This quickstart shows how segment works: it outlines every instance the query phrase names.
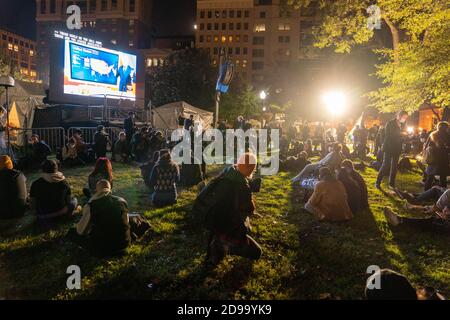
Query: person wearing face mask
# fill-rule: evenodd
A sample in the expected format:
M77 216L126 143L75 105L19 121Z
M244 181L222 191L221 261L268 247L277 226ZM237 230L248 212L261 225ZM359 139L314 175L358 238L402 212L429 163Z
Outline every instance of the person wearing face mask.
M381 190L381 183L384 177L389 173L389 186L395 190L395 181L396 179L398 162L402 151L402 127L406 122L408 118L408 113L404 111L397 112L396 118L389 121L386 125L385 130L385 134L383 146L383 160L376 182L376 188Z

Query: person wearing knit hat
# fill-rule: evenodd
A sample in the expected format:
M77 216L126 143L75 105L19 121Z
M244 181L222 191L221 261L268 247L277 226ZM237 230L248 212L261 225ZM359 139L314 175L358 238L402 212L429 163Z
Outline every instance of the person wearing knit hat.
M28 208L27 204L27 200L26 177L19 171L14 169L13 163L10 157L6 155L0 156L0 204L1 202L0 211L0 220L13 219L22 217Z
M256 260L260 258L262 254L261 248L256 241L248 235L251 229L249 217L254 213L255 205L252 194L253 187L250 178L256 168L256 157L250 153L246 153L239 158L236 165L225 168L221 174L210 182L198 196L194 205L194 211L200 210L204 210L206 216L205 221L205 227L211 232L209 242L207 257L207 262L216 265L228 254L241 256L249 259Z

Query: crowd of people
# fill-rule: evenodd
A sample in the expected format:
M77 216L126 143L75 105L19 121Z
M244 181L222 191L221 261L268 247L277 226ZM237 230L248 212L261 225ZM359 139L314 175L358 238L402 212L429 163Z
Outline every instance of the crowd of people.
M134 114L130 113L124 124L124 131L119 134L117 141L111 141L103 126L98 127L91 145L84 142L81 130L75 130L60 154L62 166L73 166L94 163L83 190L85 201L73 198L74 192L61 171L57 161L48 159L51 149L34 134L31 141L33 148L31 165L27 164L26 168L34 168L40 163L41 176L32 182L28 193L24 173L16 169L12 159L6 155L0 156L0 220L17 219L29 212L35 216L38 225L49 228L61 220L74 219L79 220L67 236L70 240L97 255L107 256L122 254L131 242L152 228L142 215L130 211L126 200L113 195L114 185L113 162L139 164L145 185L149 188L151 203L157 208L176 204L180 187L198 185L198 194L193 204L192 214L209 231L206 262L216 265L228 254L237 255L256 260L262 256L262 248L251 236L250 218L255 212L256 206L253 195L261 189L261 179L253 177L257 167L257 157L249 152L242 154L234 165L228 167L206 184L206 170L201 164L184 164L180 166L171 159L171 146L161 132L147 126L139 128L134 124ZM419 219L401 217L388 208L384 210L388 223L394 226L407 225L435 230L450 227L450 191L446 189L449 165L448 150L450 144L449 123L441 122L432 134L419 136L423 146L424 162L427 166L423 172L424 192L418 195L395 189L397 170L401 156L410 141L403 128L409 115L401 111L385 127L377 126L367 130L364 125L355 126L350 132L343 123L334 128L317 125L313 134L308 123L304 123L300 129L289 128L280 138L280 169L299 173L292 179L294 187L310 191L305 200L304 209L320 221L345 222L369 209L367 185L357 169L364 165L367 156L370 152L380 160L376 187L381 190L384 177L389 176L389 186L408 202L408 210L423 213L426 217ZM252 126L240 116L232 126L246 130ZM185 129L192 132L195 124L194 117L189 117L182 122ZM433 206L422 206L428 201L436 201ZM368 292L367 299L380 298ZM392 278L390 271L382 274ZM223 121L220 126L227 127ZM111 160L107 157L111 151ZM413 297L412 289L408 289Z

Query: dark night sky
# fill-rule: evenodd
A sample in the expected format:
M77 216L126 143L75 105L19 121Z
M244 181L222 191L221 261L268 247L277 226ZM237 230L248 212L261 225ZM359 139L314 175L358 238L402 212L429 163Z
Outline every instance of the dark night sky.
M178 35L186 35L193 34L193 26L195 19L195 0L154 0L154 10L153 19L155 35L159 36ZM0 0L0 25L31 39L35 39L36 35L35 16L35 0Z

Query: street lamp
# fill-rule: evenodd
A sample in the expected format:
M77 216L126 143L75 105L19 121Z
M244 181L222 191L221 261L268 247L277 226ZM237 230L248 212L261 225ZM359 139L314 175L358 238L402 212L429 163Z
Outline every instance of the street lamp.
M264 90L260 92L260 98L262 101L266 100L267 96L267 94Z
M6 91L6 108L7 126L6 130L7 134L7 143L8 153L12 158L12 153L10 141L10 133L9 129L10 125L9 118L9 94L8 89L14 87L15 85L15 79L10 76L4 76L0 77L0 87L4 87Z
M338 116L344 113L347 106L346 107L347 102L347 98L345 94L343 92L335 90L336 91L330 91L323 94L322 99L322 100L326 107L328 112L334 116Z

